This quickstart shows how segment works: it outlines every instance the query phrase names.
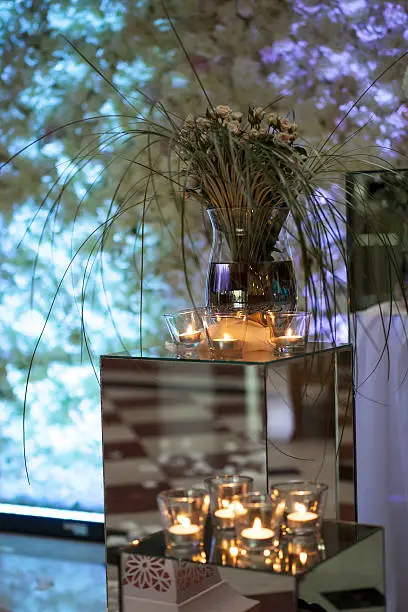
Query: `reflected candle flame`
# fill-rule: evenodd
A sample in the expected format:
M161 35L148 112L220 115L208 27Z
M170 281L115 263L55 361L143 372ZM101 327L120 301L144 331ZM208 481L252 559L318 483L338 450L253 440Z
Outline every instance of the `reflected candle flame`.
M306 552L300 552L299 555L299 559L301 564L304 565L307 563L308 555Z
M295 512L301 513L305 513L306 511L306 507L303 503L295 502L294 507Z
M190 527L191 525L191 520L187 517L183 515L178 515L177 517L177 521L181 526L186 527Z

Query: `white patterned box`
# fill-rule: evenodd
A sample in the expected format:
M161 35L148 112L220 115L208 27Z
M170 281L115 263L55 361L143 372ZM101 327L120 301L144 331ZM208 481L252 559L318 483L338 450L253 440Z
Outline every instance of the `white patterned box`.
M202 612L224 612L229 609L238 612L244 612L248 611L259 612L259 605L257 601L244 597L232 589L228 583L223 580L217 568L209 565L149 556L126 552L121 554L121 612Z

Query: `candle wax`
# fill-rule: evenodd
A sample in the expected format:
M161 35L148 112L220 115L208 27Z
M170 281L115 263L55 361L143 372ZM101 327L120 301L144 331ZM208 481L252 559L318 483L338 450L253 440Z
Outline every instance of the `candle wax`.
M273 342L277 344L288 344L297 342L303 339L304 338L300 335L292 335L288 336L283 336L275 337L273 338Z
M177 524L169 527L168 530L171 533L175 535L191 535L195 534L200 531L200 527L197 525L192 524L186 525Z
M298 512L293 512L287 515L287 517L288 521L299 522L306 522L315 520L319 517L316 513L307 511L296 511Z
M184 341L189 342L195 342L199 341L202 332L194 330L192 325L190 323L187 328L186 332L179 334L179 338L182 343Z
M229 334L225 332L223 338L217 338L213 340L218 342L222 341L226 342L230 341L234 341L234 338Z
M215 338L213 341L217 343L223 343L227 344L231 343L231 344L235 342L236 341L230 334L226 333L223 334L225 335L221 338Z
M236 348L237 348L238 340L234 338L229 334L224 332L224 336L221 338L214 338L213 341L212 341L215 347L222 351L225 350L232 350Z
M217 518L224 519L233 519L237 516L241 516L247 513L247 512L239 502L231 502L228 506L221 509L215 511L214 514Z
M244 529L241 533L241 537L246 539L259 540L264 540L272 538L275 533L270 529L262 527L261 519L255 518L254 522L252 527Z

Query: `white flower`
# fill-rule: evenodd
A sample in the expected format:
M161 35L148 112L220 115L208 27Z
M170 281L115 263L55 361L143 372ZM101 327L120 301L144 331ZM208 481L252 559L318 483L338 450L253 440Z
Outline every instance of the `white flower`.
M256 107L254 110L254 118L259 121L262 121L265 115L265 112L263 108L261 107Z
M241 112L235 111L234 113L233 111L231 117L233 121L241 122L243 117L243 113Z
M231 109L229 106L225 105L219 105L215 107L215 112L217 116L223 119L227 118L230 114L231 113Z
M234 134L238 134L240 131L240 126L238 122L236 121L229 121L231 122L227 122L226 124L230 132Z
M280 119L280 126L283 131L288 131L288 130L292 124L292 122L287 118L284 117Z
M274 127L277 127L279 124L279 117L277 113L270 113L267 117L268 124Z

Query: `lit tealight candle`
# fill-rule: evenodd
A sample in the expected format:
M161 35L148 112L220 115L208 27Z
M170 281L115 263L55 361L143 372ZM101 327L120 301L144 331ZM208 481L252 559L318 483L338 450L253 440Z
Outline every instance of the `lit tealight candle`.
M223 338L216 338L212 340L213 343L215 347L216 348L222 351L230 350L234 350L236 347L238 341L229 334L228 333L224 333Z
M171 525L168 529L169 533L178 536L192 536L197 534L200 530L199 525L192 524L189 518L182 515L177 515L177 524Z
M278 346L286 347L285 346L296 344L304 339L301 335L296 335L294 334L292 329L290 328L289 327L284 336L273 337L273 342Z
M274 537L274 533L271 529L263 527L262 524L261 519L258 517L254 519L252 527L246 528L241 532L241 538L246 541L250 541L254 542L268 540Z
M226 521L229 523L234 520L236 516L241 516L247 513L247 511L239 501L235 500L231 502L227 500L221 500L222 508L215 511L213 515L222 521Z
M190 324L187 328L186 332L179 334L179 339L181 343L189 344L199 342L201 334L201 332L199 331L194 330L192 325Z
M309 526L312 526L312 524L317 522L318 518L318 514L314 512L307 511L305 505L297 502L295 504L295 510L287 515L288 526L294 529L301 527L306 524Z

